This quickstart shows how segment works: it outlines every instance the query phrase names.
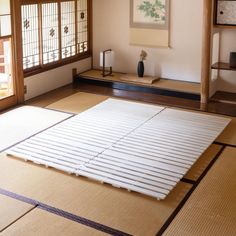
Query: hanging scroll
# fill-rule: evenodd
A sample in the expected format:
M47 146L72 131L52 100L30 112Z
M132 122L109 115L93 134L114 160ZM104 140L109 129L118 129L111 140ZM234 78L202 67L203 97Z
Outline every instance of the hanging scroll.
M169 0L130 0L130 44L135 45L139 45L153 47L169 47Z

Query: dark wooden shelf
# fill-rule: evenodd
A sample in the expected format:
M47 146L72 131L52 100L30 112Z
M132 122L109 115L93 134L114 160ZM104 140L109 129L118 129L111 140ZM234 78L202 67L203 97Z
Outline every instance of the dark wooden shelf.
M218 63L214 63L211 67L211 69L224 70L236 71L236 67L230 67L230 64L229 63L217 62Z
M217 91L211 98L211 101L217 101L226 103L235 104L236 104L236 93L233 93L221 91Z
M230 29L235 30L236 28L236 26L234 25L228 25L214 24L213 26L214 28L223 29Z

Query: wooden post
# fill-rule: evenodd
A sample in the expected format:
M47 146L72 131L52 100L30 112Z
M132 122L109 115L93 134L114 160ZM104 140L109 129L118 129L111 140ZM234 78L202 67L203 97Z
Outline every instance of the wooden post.
M14 64L14 73L16 85L16 93L18 105L19 104L24 102L24 84L23 63L22 43L21 28L21 11L20 0L11 0L12 8L13 20L12 25L13 23L13 39L14 45L13 52L15 61Z
M211 44L212 38L211 40L212 22L212 13L213 7L212 0L203 0L203 24L202 53L201 75L201 103L207 103L209 98L209 86L210 80L211 54Z

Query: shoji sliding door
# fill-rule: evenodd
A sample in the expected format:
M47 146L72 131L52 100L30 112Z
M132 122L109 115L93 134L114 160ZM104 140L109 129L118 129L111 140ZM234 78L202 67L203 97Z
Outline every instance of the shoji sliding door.
M21 62L17 62L17 50L15 34L16 34L15 30L16 28L14 25L16 14L13 18L14 4L17 4L17 0L1 0L0 3L0 111L13 105L17 103L19 100L18 92L21 90L16 86L22 83L22 77L20 72L18 73L16 65Z

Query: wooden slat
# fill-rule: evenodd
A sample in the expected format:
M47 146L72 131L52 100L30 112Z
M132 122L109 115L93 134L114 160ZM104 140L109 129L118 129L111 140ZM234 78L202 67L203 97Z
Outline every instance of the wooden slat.
M83 171L82 169L79 173L80 174L94 180L103 182L107 183L112 184L113 187L117 187L120 188L120 186L129 190L130 191L132 191L140 193L156 198L160 199L164 199L168 192L167 190L165 193L163 193L157 192L157 189L153 190L148 189L144 188L141 186L132 185L126 182L123 182L116 179L112 179L109 177L98 174L94 171L89 172L88 170Z
M16 157L19 152L19 158L30 160L36 163L44 165L107 183L120 188L124 188L154 197L158 199L164 199L197 160L210 145L229 122L229 119L222 118L189 112L181 111L148 105L122 101L110 99L81 114L71 118L12 148L8 153Z
M52 162L36 157L36 158L26 154L27 153L22 153L11 151L7 154L10 156L20 158L25 160L29 160L35 163L35 164L44 165L47 167L49 166L56 169L69 173L74 173L74 168L73 168L63 165Z
M87 167L92 169L93 168L116 175L122 176L129 179L137 180L138 182L145 183L150 184L148 185L158 186L164 189L168 189L168 190L172 189L171 185L176 184L176 182L171 181L160 178L154 177L152 175L148 174L144 174L139 171L135 172L137 171L127 169L127 167L118 167L112 163L107 164L103 162L98 159L99 160L92 161L92 163L89 163L85 165Z
M112 167L118 169L122 169L123 167L123 171L126 171L130 173L134 173L137 175L146 176L144 177L149 178L155 180L159 179L160 182L165 182L171 181L167 184L170 184L174 182L178 182L178 178L167 175L150 170L144 166L139 166L129 163L129 165L119 160L112 158L107 159L109 158L102 157L104 158L95 158L93 162L93 163L100 164L98 163L105 165L103 164L108 164Z
M109 149L104 152L103 155L110 156L112 156L118 159L123 159L131 162L132 163L138 163L144 165L144 164L147 165L151 166L155 168L159 167L159 168L164 170L168 170L168 172L171 176L171 172L182 175L185 171L185 169L184 168L170 165L171 164L162 163L157 160L146 159L141 156L141 157L136 156L138 155L133 155L116 151ZM102 156L101 154L100 156Z
M183 163L186 164L192 163L192 159L194 162L196 159L197 158L193 158L192 155L188 154L184 154L179 151L175 150L168 150L168 152L167 153L167 149L162 147L157 146L153 146L153 144L146 144L139 143L141 144L137 147L135 142L127 142L126 140L122 140L117 144L113 145L114 147L125 148L129 150L134 148L137 150L134 152L141 152L150 153L150 155L155 155L155 157L159 157L164 158L168 160L174 160L177 162Z
M190 166L190 164L183 163L179 163L173 160L170 160L166 158L168 156L157 156L155 153L151 152L141 151L136 149L136 147L128 148L114 147L114 148L110 150L114 150L118 152L133 155L138 156L145 159L149 160L158 161L163 163L168 164L175 166L184 168L185 170L189 168Z

